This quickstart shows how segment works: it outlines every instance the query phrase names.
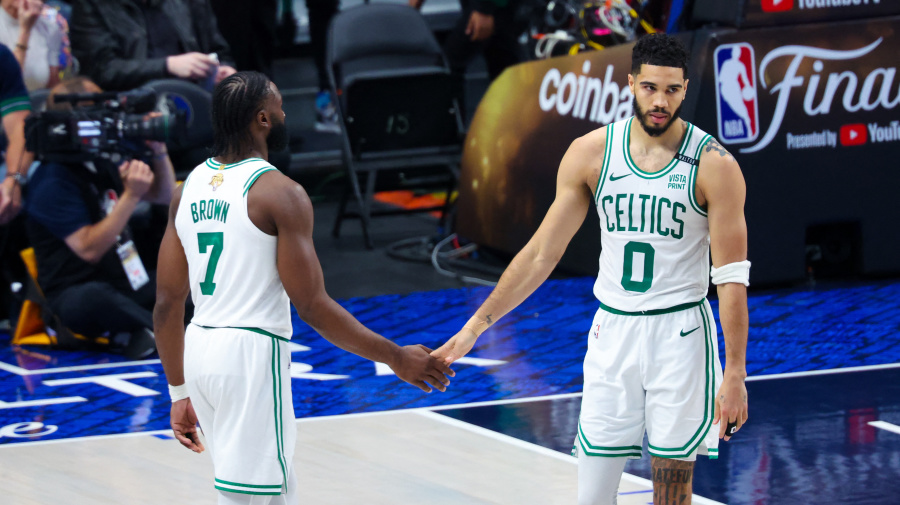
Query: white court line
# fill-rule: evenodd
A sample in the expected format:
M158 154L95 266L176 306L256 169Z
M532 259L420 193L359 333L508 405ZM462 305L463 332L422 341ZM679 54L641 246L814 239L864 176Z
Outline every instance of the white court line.
M477 434L556 459L570 464L577 465L577 458L528 442L478 426L423 409L415 412L425 417L437 421ZM628 473L623 473L622 479L652 489L653 485L651 481ZM702 505L725 505L720 502L694 495L692 502Z
M122 367L156 364L160 363L159 359L152 360L132 361L117 363L98 364L77 366L30 370L26 369L0 361L0 369L17 375L24 376L39 375L87 370Z
M878 428L895 433L900 434L900 426L890 423L883 421L875 421L871 422L866 423L872 426Z
M581 392L525 398L518 398L490 401L454 404L381 411L341 414L322 416L313 416L302 418L297 418L298 423L312 422L322 420L376 416L402 412L438 411L451 409L512 404L561 399L582 397Z
M888 363L890 364L873 365L841 368L808 371L766 375L759 375L748 377L745 381L754 381L778 379L784 379L811 376L832 374L860 372L889 369L896 368L900 368L900 363Z
M577 464L576 458L551 449L540 446L503 434L475 425L440 414L426 410L421 410L414 412L427 418L447 424L490 438L521 448L523 448L558 460L573 464Z
M573 398L582 397L582 392L571 393L534 397L507 399L490 401L476 402L452 405L443 405L427 407L426 410L436 411L457 408L462 408L488 406L501 405L539 401Z
M546 396L488 401L394 410L307 417L295 419L299 423L313 422L337 419L386 415L401 412L437 411L458 408L500 405L581 397L582 392ZM833 373L843 373L896 368L900 367L900 363L888 364L813 371L747 377L747 381L789 378L811 375L819 375ZM146 434L152 435L159 434L169 434L170 430L117 434L101 435L85 437L5 444L0 444L0 449L17 446L67 442L108 438ZM160 360L148 360L144 362L136 362L132 364L140 364L158 362Z
M116 438L132 437L150 435L168 435L174 438L171 428L168 430L146 431L107 435L103 435L69 438L59 439L21 443L0 444L0 449L6 448L21 447L25 446L30 447L41 445L47 445L71 442L98 440L102 440Z

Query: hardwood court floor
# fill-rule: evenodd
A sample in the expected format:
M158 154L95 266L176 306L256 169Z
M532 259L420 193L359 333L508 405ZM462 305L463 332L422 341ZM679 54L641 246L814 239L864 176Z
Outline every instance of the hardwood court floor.
M305 419L298 422L298 443L294 462L301 489L302 504L352 505L486 504L551 505L575 503L577 469L572 457L424 410ZM173 438L142 435L81 439L0 447L0 466L4 483L2 503L12 505L81 504L215 504L216 498L211 461L207 454L196 455L182 448ZM626 474L620 487L620 505L646 503L651 496L647 481ZM696 497L694 503L718 503Z

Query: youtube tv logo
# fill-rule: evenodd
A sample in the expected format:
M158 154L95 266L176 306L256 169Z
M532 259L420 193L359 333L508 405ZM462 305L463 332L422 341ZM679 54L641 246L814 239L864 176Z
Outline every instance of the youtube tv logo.
M849 124L841 126L839 136L841 145L846 146L853 146L862 145L867 142L867 131L865 125L861 123L854 124Z
M788 11L793 9L794 0L761 0L761 7L764 12L777 12Z

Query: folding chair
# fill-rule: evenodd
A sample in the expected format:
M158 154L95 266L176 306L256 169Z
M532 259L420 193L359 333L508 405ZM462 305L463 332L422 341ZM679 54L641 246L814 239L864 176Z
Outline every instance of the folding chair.
M333 230L333 236L339 236L342 221L347 217L360 218L366 246L371 249L373 245L369 231L370 219L376 216L442 210L442 220L449 208L451 194L457 183L463 138L463 125L453 90L450 71L440 47L425 20L417 10L403 5L378 3L363 5L340 12L333 19L329 30L326 66L336 103L342 130L342 155L348 179ZM447 190L447 198L442 206L413 209L372 210L377 173L384 170L402 171L406 187L425 186L444 180ZM347 210L351 192L359 210L352 212ZM436 179L434 173L437 167L440 176ZM365 178L365 192L360 188Z
M36 345L49 346L62 349L83 347L87 342L99 346L108 346L109 338L101 337L92 339L73 332L63 325L59 319L50 309L42 291L37 282L37 263L33 247L20 251L20 255L25 265L29 275L24 289L24 300L11 341L11 345Z

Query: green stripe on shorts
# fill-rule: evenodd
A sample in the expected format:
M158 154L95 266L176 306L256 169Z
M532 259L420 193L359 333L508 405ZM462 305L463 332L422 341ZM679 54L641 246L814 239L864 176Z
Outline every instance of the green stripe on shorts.
M715 378L712 339L712 326L708 319L704 304L700 309L703 324L705 337L705 357L706 365L705 370L706 378L704 415L699 427L684 446L676 448L663 448L649 445L649 452L654 456L665 458L684 458L696 451L705 438L712 424L712 417L714 406L714 392Z

